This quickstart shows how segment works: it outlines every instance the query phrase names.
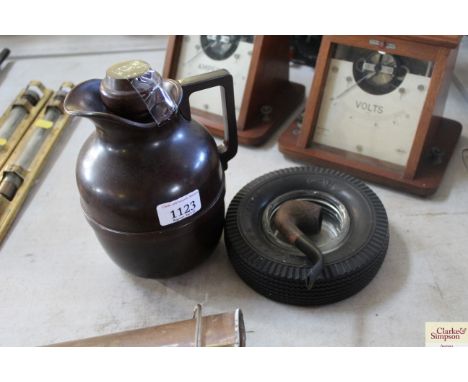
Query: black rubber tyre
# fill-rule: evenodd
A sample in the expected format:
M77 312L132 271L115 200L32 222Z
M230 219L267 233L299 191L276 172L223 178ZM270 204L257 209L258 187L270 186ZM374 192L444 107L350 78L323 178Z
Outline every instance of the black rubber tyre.
M372 280L381 266L387 251L389 236L387 215L382 203L372 190L361 181L351 176L334 170L317 167L295 167L272 172L258 178L246 185L233 199L228 209L225 228L225 241L230 259L237 273L249 286L266 297L280 302L297 305L318 305L336 302L351 296L358 292ZM272 202L283 195L298 192L317 192L332 196L346 208L349 225L340 245L324 255L324 268L311 290L306 287L306 278L309 267L307 258L295 247L280 245L268 235L265 225L265 211Z

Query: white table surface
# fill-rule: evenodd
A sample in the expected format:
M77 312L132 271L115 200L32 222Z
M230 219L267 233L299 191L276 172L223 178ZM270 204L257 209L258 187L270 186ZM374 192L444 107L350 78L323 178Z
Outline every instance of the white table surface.
M209 259L197 268L181 276L165 280L146 280L132 276L121 270L108 258L82 215L74 174L74 167L79 149L94 127L88 120L76 120L69 127L0 249L0 345L21 346L41 345L160 324L190 318L194 304L201 302L207 315L241 308L244 312L248 346L423 346L425 321L468 321L468 233L468 171L461 160L461 149L468 146L468 106L460 92L452 85L444 115L462 122L464 129L440 189L434 196L424 199L370 184L387 208L390 225L390 244L385 262L374 280L362 291L349 299L329 306L310 308L290 306L270 301L246 286L231 267L222 241ZM161 70L165 53L160 43L155 50L148 50L148 45L137 44L138 51L132 51L128 38L123 38L126 52L118 52L119 38L104 42L113 46L106 50L98 37L88 43L76 42L82 53L76 54L73 43L61 38L59 46L50 41L37 40L30 56L17 38L0 37L0 49L4 45L17 46L21 54L14 56L0 76L0 111L4 109L25 84L34 78L55 89L65 80L77 83L92 78L102 78L107 67L121 60L140 58L152 63L154 68ZM226 204L242 186L263 173L300 164L286 158L277 150L277 134L260 148L240 147L237 156L228 164ZM291 77L310 86L313 71L309 68L293 69ZM100 49L87 49L94 44Z

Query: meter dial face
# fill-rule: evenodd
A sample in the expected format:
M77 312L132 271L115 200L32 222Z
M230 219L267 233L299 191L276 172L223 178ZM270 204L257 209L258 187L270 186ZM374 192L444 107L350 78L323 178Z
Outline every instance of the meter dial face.
M240 36L230 35L201 35L200 38L200 43L203 50L206 55L211 58L215 60L224 60L228 58L237 50L240 40Z
M388 162L398 166L406 165L427 94L432 74L432 63L411 58L360 48L341 45L334 45L332 52L327 77L314 134L309 143L317 143Z
M253 36L206 35L204 36L195 36L184 36L182 43L178 60L176 77L179 79L216 70L221 69L227 69L233 77L236 115L238 117L246 84L251 62L253 50ZM221 97L219 88L215 87L201 92L197 92L191 95L190 100L191 107L218 115L222 115L223 111Z
M378 52L373 52L365 58L360 58L354 61L353 68L353 74L354 80L362 90L370 94L379 95L386 94L391 92L400 86L409 70L407 67L401 64L401 60L394 56L389 54L382 54Z

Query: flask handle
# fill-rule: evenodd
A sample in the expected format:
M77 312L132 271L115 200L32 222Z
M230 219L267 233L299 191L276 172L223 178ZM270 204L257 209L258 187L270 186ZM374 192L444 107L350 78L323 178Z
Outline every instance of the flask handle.
M179 105L179 110L185 119L191 121L191 115L189 98L192 93L217 86L221 87L222 104L223 108L224 132L224 139L223 144L218 146L218 150L223 168L226 171L228 161L236 155L238 146L237 133L237 124L235 112L234 94L233 87L233 79L231 74L225 69L215 71L189 77L179 80L182 87L183 93L181 101Z

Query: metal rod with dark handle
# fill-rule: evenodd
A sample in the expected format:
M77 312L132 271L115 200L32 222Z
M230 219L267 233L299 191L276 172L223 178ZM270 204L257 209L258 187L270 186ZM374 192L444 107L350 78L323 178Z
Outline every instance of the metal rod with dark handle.
M291 245L293 245L306 255L311 262L311 266L307 276L307 280L306 285L308 289L311 289L315 281L322 271L323 267L323 256L319 248L312 242L307 235L318 233L321 229L322 217L321 207L317 204L301 200L289 200L281 205L278 209L274 217L274 223L276 227Z
M10 53L10 50L8 48L4 48L0 53L0 67L5 60L6 60Z
M223 109L224 125L224 144L218 148L223 169L227 169L227 162L236 155L238 146L237 135L237 124L235 110L233 83L232 75L226 69L219 70L186 78L179 80L183 90L182 99L179 106L179 111L187 120L191 120L191 115L189 98L192 93L217 86L221 86L221 92Z

